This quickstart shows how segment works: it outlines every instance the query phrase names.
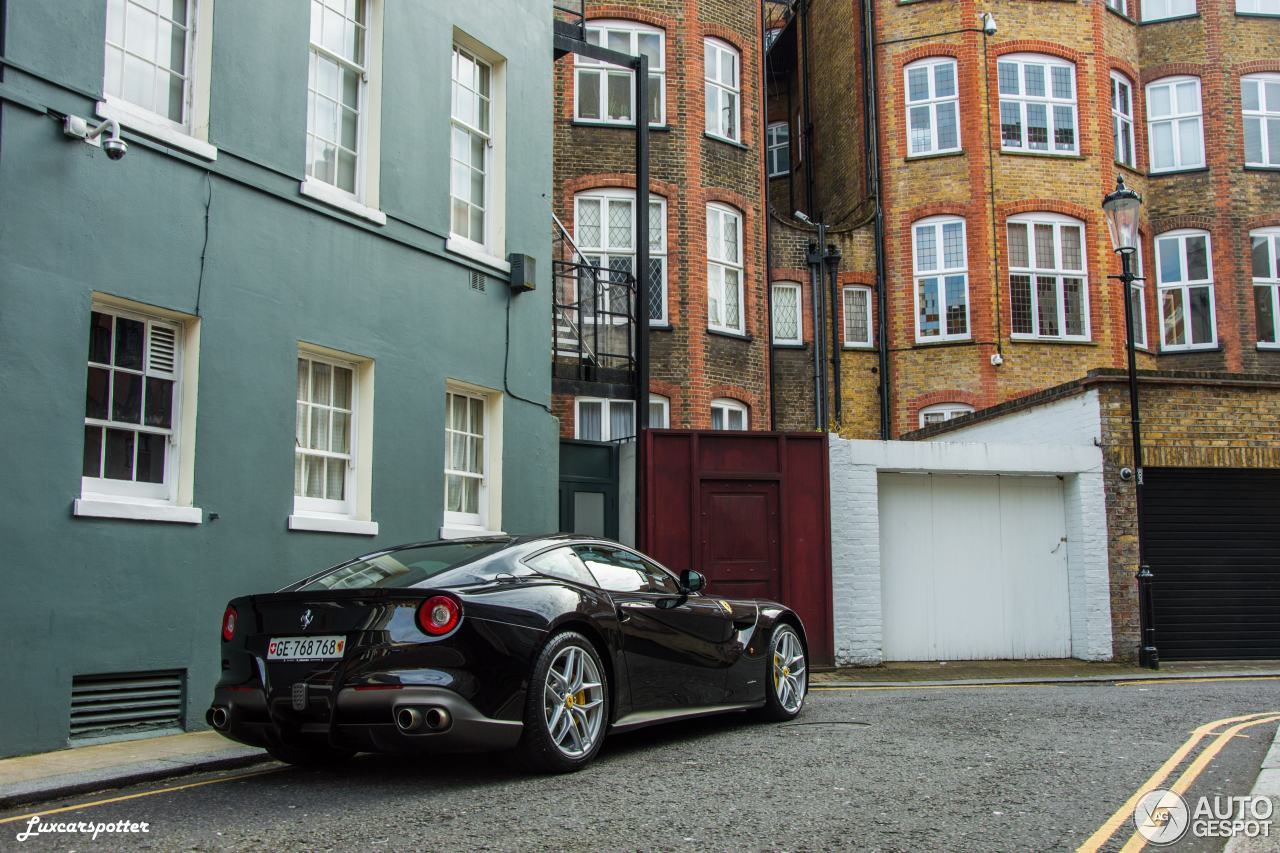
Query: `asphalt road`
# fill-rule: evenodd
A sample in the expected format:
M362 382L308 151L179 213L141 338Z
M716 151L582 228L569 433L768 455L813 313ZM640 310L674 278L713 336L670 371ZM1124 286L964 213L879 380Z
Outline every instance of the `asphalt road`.
M491 757L447 757L408 761L362 755L340 772L274 766L181 779L12 810L3 817L137 794L141 796L51 815L46 820L147 821L147 835L86 837L45 835L17 843L18 822L1 824L0 847L5 849L304 850L852 850L1073 850L1089 837L1202 723L1280 708L1280 681L1269 680L1213 682L812 692L802 717L790 724L757 724L735 716L660 727L610 739L595 766L573 776L532 778ZM1189 793L1246 795L1277 726L1273 723L1249 728L1227 743ZM1224 843L1186 840L1172 850L1221 850ZM1128 822L1104 849L1119 849L1133 829ZM210 783L154 795L147 792L195 782Z

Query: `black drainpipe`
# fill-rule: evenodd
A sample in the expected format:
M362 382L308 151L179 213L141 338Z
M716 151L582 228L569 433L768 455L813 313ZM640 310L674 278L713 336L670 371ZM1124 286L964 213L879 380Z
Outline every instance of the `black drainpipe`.
M881 440L888 440L891 436L890 391L887 324L887 301L885 267L885 242L878 144L878 118L876 92L876 74L874 49L875 21L873 0L863 0L862 18L863 36L861 51L865 76L863 96L864 113L867 118L864 128L866 149L868 153L866 174L868 194L874 197L874 223L876 254L876 269L875 290L877 306L877 334Z
M765 266L764 270L767 330L766 336L769 421L769 431L776 431L776 396L775 392L776 360L772 337L773 320L772 297L772 266L770 181L767 162L763 171L762 186ZM760 7L762 25L760 35L764 59L761 63L761 139L766 139L769 120L768 108L769 104L768 93L769 80L767 50L764 40L764 26L767 22L767 0L761 0Z
M841 347L839 322L840 312L838 272L842 256L836 244L828 244L826 255L827 272L829 279L829 300L831 323L831 345L830 360L832 375L833 414L829 419L833 428L838 432L842 416L841 371Z

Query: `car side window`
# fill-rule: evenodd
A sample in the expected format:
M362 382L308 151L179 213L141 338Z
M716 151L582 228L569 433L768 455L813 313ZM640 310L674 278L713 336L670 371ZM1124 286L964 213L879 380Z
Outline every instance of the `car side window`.
M596 582L591 573L570 547L562 547L536 555L526 560L526 564L539 573L547 576L590 586L597 586Z
M601 546L585 545L575 547L574 550L594 576L599 586L607 591L618 592L647 592L650 587L648 576L640 567L621 561L618 550Z
M630 552L621 550L617 552L620 561L644 573L649 583L649 591L660 594L679 595L681 591L679 584L671 574L652 562Z

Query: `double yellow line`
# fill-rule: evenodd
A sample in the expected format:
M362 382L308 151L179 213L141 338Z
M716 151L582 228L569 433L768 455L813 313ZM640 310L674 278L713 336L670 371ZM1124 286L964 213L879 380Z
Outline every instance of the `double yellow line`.
M1213 740L1207 744L1168 789L1181 796L1225 746L1242 731L1248 728L1280 720L1280 713L1262 712L1205 723L1194 730L1191 735L1111 816L1106 822L1077 849L1077 853L1095 853L1130 820L1139 801L1151 790L1162 787L1164 783L1205 738L1212 736ZM1141 850L1146 843L1144 838L1135 831L1121 849L1121 853L1130 853ZM1223 726L1228 727L1215 733L1215 729Z

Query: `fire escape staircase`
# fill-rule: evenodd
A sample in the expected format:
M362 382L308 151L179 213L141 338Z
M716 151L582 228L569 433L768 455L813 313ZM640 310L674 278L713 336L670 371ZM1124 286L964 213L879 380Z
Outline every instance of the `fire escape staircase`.
M555 378L631 385L635 381L636 279L627 269L601 268L582 253L558 218L553 213L553 275L554 283L553 328Z

